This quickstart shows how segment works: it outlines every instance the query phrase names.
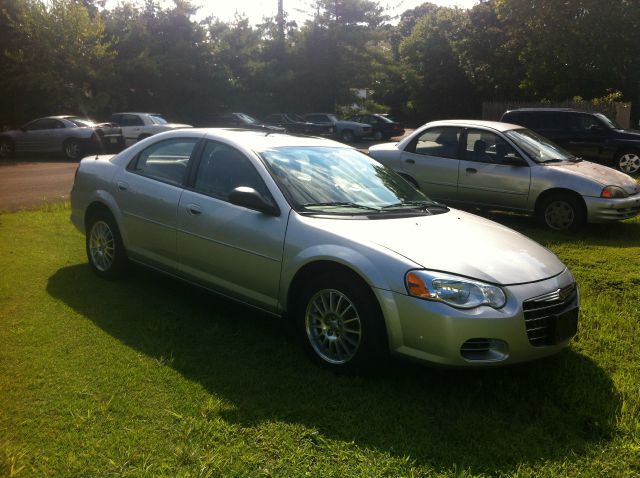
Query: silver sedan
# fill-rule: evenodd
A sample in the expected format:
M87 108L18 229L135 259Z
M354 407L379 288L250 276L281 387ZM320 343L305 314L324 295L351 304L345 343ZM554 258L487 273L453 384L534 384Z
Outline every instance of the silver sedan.
M428 123L398 143L388 143L370 147L369 154L378 161L392 168L428 195L447 204L517 211L536 215L542 223L555 230L576 229L586 222L595 223L628 219L640 215L640 187L634 179L625 174L597 164L581 160L533 131L512 124L473 120L451 120Z
M20 128L0 133L0 158L6 158L15 153L62 153L69 159L74 160L79 159L85 154L99 151L120 150L124 145L124 140L121 129L116 124L104 123L98 124L89 119L66 115L39 118L29 122Z
M293 322L299 338L313 359L334 371L352 372L376 366L388 353L450 366L491 366L532 360L554 354L567 345L577 329L579 294L573 275L553 253L518 233L497 223L433 202L391 170L354 149L331 140L254 131L216 129L171 131L148 138L115 156L90 157L81 161L71 194L72 222L85 234L88 262L97 275L110 279L123 275L129 262L139 263Z

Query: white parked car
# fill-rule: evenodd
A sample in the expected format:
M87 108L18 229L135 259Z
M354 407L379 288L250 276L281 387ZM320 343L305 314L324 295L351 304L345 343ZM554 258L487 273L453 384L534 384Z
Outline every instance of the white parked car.
M558 353L577 331L579 295L575 280L565 265L550 251L525 236L489 220L433 202L391 170L355 149L328 139L256 131L215 129L186 129L159 134L129 148L117 155L86 158L80 164L71 193L72 221L85 236L89 264L99 277L116 278L131 260L294 322L298 337L314 360L335 371L353 371L375 366L388 352L434 363L457 366L493 366L531 360Z
M128 146L141 140L158 133L175 129L186 128L191 128L192 126L187 124L171 123L166 120L161 114L156 113L126 112L124 113L116 113L112 115L110 121L120 126L125 139L125 145Z

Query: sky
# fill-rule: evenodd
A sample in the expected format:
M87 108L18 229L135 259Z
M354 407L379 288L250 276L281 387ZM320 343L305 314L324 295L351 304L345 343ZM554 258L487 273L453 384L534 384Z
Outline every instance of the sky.
M278 0L193 0L193 4L200 6L197 18L204 18L210 15L214 16L224 21L232 20L236 13L247 16L252 24L260 23L264 17L272 17L276 15ZM406 10L419 6L427 1L442 6L457 6L463 8L470 8L479 1L476 0L379 0L379 4L384 7L390 16L399 15ZM283 0L284 8L289 20L294 20L301 26L305 20L312 18L312 0ZM117 4L118 0L107 0L107 7Z
M277 0L201 0L196 0L192 3L202 6L198 16L206 17L210 14L224 20L232 20L236 12L247 16L252 24L260 23L262 18L275 16L277 11ZM283 0L284 8L288 15L289 20L296 20L300 26L306 19L310 19L312 14L312 0ZM422 4L427 0L380 0L379 4L388 10L390 15L398 15L407 10ZM457 6L463 8L470 8L479 1L475 0L428 0L432 3L444 6Z

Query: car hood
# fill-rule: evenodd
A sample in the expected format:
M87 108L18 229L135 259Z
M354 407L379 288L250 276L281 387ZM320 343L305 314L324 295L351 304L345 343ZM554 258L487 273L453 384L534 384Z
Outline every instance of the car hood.
M616 139L624 139L640 141L640 131L636 130L624 129L616 129Z
M566 267L552 252L530 239L513 230L494 222L466 212L452 209L447 213L434 215L393 219L349 220L323 220L322 228L357 242L387 249L413 262L417 267L456 274L492 283L505 285L525 283L543 280L561 273Z
M630 195L640 192L640 185L630 176L626 174L609 167L587 161L576 162L550 163L546 166L555 167L574 175L589 179L595 181L603 186L613 185L621 187Z

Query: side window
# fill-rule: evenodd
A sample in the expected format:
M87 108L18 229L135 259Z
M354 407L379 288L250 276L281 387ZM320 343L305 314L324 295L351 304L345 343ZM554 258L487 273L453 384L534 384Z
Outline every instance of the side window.
M182 185L188 162L198 140L197 138L181 138L168 140L156 143L142 151L130 166L129 170L147 177L178 186Z
M593 116L584 114L571 114L570 127L571 131L580 132L586 132L591 130L594 126L598 127L602 126L599 120Z
M136 115L127 114L123 114L121 117L120 122L120 126L142 126L145 124L144 123L140 117Z
M231 191L237 187L244 186L253 188L266 198L270 197L268 190L255 168L247 157L235 149L225 144L210 141L205 146L196 175L194 190L226 201Z
M494 133L482 130L469 129L467 133L465 153L465 159L471 161L488 163L501 164L505 157L512 158L520 157L516 151L506 140Z
M64 128L64 124L58 120L49 118L45 118L43 119L35 120L27 125L25 129L28 131L48 130L51 129Z
M436 127L423 132L418 138L416 143L408 148L417 154L439 157L450 158L458 158L459 145L461 133L461 129L453 127Z

